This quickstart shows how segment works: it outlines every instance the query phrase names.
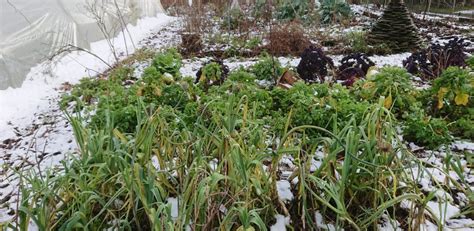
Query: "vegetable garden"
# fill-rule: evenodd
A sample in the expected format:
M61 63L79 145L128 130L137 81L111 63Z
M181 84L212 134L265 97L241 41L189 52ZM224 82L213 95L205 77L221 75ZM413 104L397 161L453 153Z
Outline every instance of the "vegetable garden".
M183 36L183 44L163 49L143 49L97 78L85 78L62 96L60 104L73 129L78 148L77 156L61 164L61 171L49 170L41 175L23 172L16 220L7 226L26 231L33 221L39 230L280 230L284 228L291 230L383 230L388 228L407 230L423 230L451 228L474 228L474 199L472 167L474 163L472 150L459 148L460 143L474 140L474 63L470 41L462 36L456 36L445 41L436 41L412 52L397 66L378 66L373 54L397 51L392 43L368 45L370 33L351 32L353 40L343 40L351 49L344 49L336 59L333 55L338 46L324 46L307 39L305 22L313 21L308 1L282 1L277 11L268 16L265 1L257 1L255 11L241 10L216 20L233 35L248 19L290 21L294 18L304 21L279 28L271 28L267 37L241 38L234 36L225 50L209 52L205 47L218 47L229 40L205 37ZM344 2L330 1L322 2L320 23L345 24L352 8ZM206 58L191 76L183 73L183 67L198 56ZM242 59L253 57L247 66L230 65L228 58L236 56ZM280 41L288 30L303 34L294 41ZM277 56L296 54L293 64L280 62ZM195 19L188 17L184 24L190 26ZM325 42L342 42L326 38Z

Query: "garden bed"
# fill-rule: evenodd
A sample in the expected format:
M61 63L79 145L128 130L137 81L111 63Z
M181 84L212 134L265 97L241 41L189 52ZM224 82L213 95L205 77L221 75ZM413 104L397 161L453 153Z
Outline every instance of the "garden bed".
M243 45L242 52L223 40L221 46L208 38L203 38L205 48L200 54L184 52L179 45L179 35L182 21L175 22L140 42L144 49L96 77L83 79L77 84L63 83L49 102L45 101L39 114L29 117L33 123L11 121L11 134L4 135L0 149L3 153L0 189L0 224L43 229L77 228L86 226L91 229L117 228L132 229L202 229L221 228L231 230L271 229L282 230L287 226L296 229L361 229L402 230L443 228L450 229L470 229L474 227L474 173L471 169L474 163L472 136L472 67L446 69L434 79L407 73L404 62L412 53L367 56L373 63L345 86L347 78L339 79L344 56L352 51L345 48L354 44L340 42L345 33L368 23L368 16L342 28L317 30L302 26L305 36L319 39L307 40L315 46L330 41L340 45L323 46L318 52L330 53L317 57L331 61L323 64L326 71L305 77L300 68L312 70L311 62L300 64L316 51L307 44L299 50L291 49L276 57L260 52L269 46L263 39L258 46ZM440 41L447 31L426 29L433 42ZM241 35L228 30L229 39L234 39ZM285 74L299 81L283 82ZM454 84L450 79L461 79ZM352 7L357 13L361 7ZM299 57L303 50L308 53Z

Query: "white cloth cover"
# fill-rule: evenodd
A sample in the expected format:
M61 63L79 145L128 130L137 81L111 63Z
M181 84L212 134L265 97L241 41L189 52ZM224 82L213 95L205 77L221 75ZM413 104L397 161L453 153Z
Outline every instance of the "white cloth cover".
M121 17L126 24L135 22L139 17L153 16L164 11L159 0L0 0L0 90L9 87L20 87L31 67L56 53L58 49L65 45L70 44L87 49L90 43L101 40L105 38L91 12L91 8L103 19L110 36L115 36L122 28Z

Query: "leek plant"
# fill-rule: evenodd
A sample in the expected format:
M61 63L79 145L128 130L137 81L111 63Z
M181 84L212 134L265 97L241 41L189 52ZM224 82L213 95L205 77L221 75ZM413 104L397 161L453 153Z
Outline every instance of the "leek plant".
M410 153L399 139L395 127L397 123L392 113L384 105L384 99L368 108L362 120L350 119L340 128L335 115L332 119L333 123L331 130L313 125L292 126L293 112L289 113L282 133L267 128L260 118L261 113L247 95L238 96L231 94L217 108L204 105L209 111L197 110L196 120L190 123L172 108L160 105L152 113L140 99L134 106L138 123L134 132L125 133L118 130L112 113L107 113L103 127L87 126L80 116L69 116L80 151L70 163L64 162L62 172L49 171L41 177L34 174L23 175L16 230L27 230L31 220L42 230L101 230L106 229L129 230L266 230L275 222L274 215L281 214L291 217L292 225L296 229L317 229L315 218L318 211L338 228L360 230L376 230L382 216L406 220L406 227L412 229L421 223L427 214L435 215L426 204L435 197L434 193L425 194L417 183L419 175L412 172L415 168L425 173L427 165ZM288 204L280 200L276 184L281 178L279 164L283 155L291 155L294 159L295 168L289 179L295 199ZM461 165L447 160L445 169L439 169L447 176L452 169L462 175ZM467 183L448 178L455 187L469 195ZM318 168L311 170L311 164L318 150L322 150L323 157ZM397 213L402 203L411 205L406 218ZM443 226L442 218L434 218L439 227ZM321 135L315 138L311 130L316 130ZM443 189L441 182L434 187Z

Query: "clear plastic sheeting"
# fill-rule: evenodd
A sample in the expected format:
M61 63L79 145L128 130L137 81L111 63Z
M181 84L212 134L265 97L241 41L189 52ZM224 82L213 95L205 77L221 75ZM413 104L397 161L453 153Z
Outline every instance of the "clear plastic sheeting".
M141 17L152 17L164 11L159 0L0 0L0 90L10 87L20 87L31 67L54 56L65 47L77 47L88 49L91 42L113 38L117 34L125 29L125 25L129 23L133 24Z

